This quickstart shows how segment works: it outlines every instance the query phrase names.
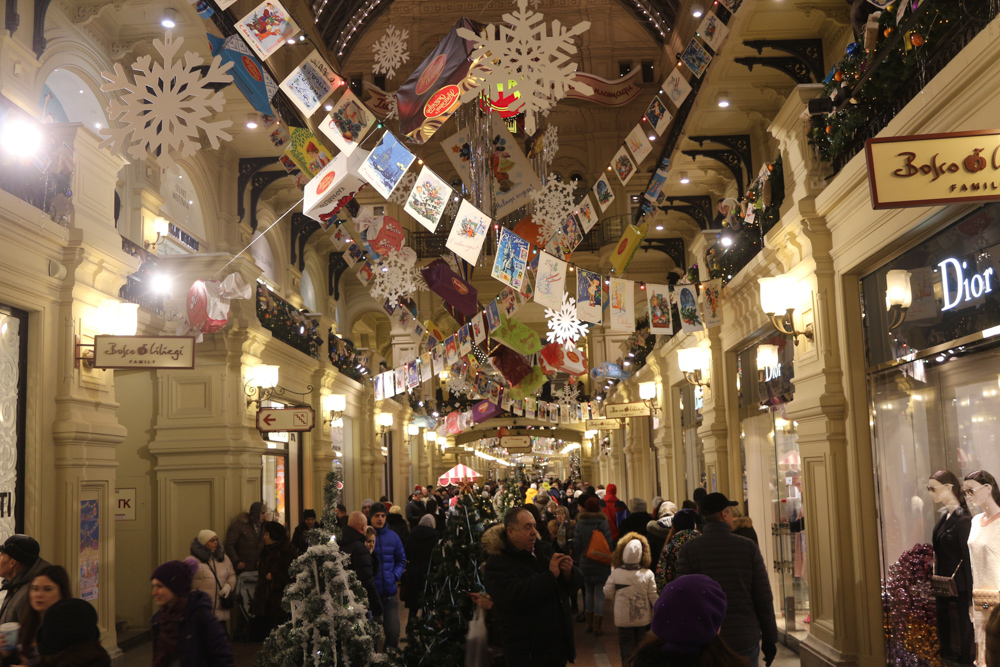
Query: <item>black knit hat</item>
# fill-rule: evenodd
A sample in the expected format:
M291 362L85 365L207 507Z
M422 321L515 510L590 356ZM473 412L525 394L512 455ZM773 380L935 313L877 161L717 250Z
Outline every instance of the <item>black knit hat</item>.
M6 554L14 560L30 568L39 559L40 547L37 541L33 538L29 536L21 534L12 534L0 547L0 553Z
M285 528L281 523L273 521L268 521L264 523L264 529L274 542L281 542L286 538L287 532Z
M303 521L310 518L315 519L317 518L315 510L311 509L306 509L303 513Z
M190 593L194 574L200 567L198 561L191 556L182 561L167 561L156 568L150 578L159 581L176 596L183 596Z
M39 653L43 655L54 655L85 642L98 641L100 634L97 626L98 620L98 613L89 602L76 598L58 600L45 613L42 625L37 632L36 638Z
M373 516L378 513L388 514L387 509L385 504L381 502L376 502L371 506L370 515Z

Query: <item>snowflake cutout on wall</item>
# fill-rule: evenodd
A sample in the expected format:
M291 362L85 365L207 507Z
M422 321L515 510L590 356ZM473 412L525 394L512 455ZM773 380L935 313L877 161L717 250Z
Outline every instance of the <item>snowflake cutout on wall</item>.
M555 156L559 149L558 138L558 130L557 126L549 124L544 131L542 160L545 167L548 167L553 161Z
M383 36L372 45L372 49L375 60L372 71L376 74L385 74L389 79L394 76L397 68L408 61L409 57L407 44L408 34L408 29L398 29L390 25Z
M416 259L416 253L410 248L403 247L399 252L386 255L375 265L370 290L371 295L379 299L387 299L391 305L396 305L401 298L408 296L417 291L427 289L426 284L419 270L415 267Z
M410 171L402 178L390 196L388 200L401 206L405 204L416 183L417 175L415 171Z
M561 308L557 311L549 308L545 308L545 315L547 319L548 331L546 338L550 343L561 343L567 349L573 349L576 342L588 333L588 326L578 319L576 300L563 291Z
M496 27L490 23L480 35L463 27L458 30L458 35L469 40L477 47L469 56L472 60L479 58L492 65L490 73L482 69L476 71L484 77L480 86L467 91L462 95L462 103L478 97L481 86L494 91L499 83L505 85L511 80L516 81L525 113L525 130L529 135L535 132L535 112L546 113L557 102L565 97L571 87L586 95L593 94L593 88L574 79L578 64L568 61L578 50L572 39L589 29L591 22L584 21L570 28L564 27L558 20L553 22L551 36L543 15L528 9L528 0L517 0L518 11L503 14L503 20L509 24Z
M549 174L545 185L540 189L531 191L530 195L534 203L532 218L539 228L538 245L543 246L557 233L574 208L573 193L574 187L557 179L555 175Z
M175 150L183 157L190 157L200 148L199 129L203 130L213 149L220 148L220 139L231 140L232 136L222 130L231 125L231 120L208 122L223 110L225 98L223 92L211 89L212 85L232 82L232 76L226 73L234 63L222 63L221 57L216 56L204 77L196 68L203 66L204 60L197 52L184 52L184 62L173 60L184 41L180 36L175 41L168 30L163 40L154 40L153 45L164 61L152 64L150 55L141 56L133 65L134 83L130 81L120 63L114 64L114 72L101 72L108 82L100 88L106 92L122 92L121 98L113 97L108 106L109 119L119 121L120 126L101 129L101 135L108 137L99 144L101 148L110 146L114 153L126 148L129 155L138 160L144 159L147 152L157 156L161 167L171 168L176 165L170 151Z

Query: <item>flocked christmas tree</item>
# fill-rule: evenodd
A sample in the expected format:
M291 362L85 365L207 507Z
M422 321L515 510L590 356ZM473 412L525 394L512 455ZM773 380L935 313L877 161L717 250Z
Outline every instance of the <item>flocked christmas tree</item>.
M386 655L375 653L376 644L381 634L380 625L367 619L368 606L366 593L353 571L349 569L349 557L341 551L336 541L340 534L336 518L336 508L343 485L339 471L332 471L327 476L324 486L324 509L322 526L308 532L307 539L312 546L290 566L291 582L285 589L283 605L291 612L292 620L273 630L255 660L255 667L329 666L342 665L357 667L372 665L396 665L395 661Z
M422 600L422 615L419 622L410 621L407 625L407 643L402 655L406 667L450 667L465 665L466 649L465 643L469 624L476 606L467 593L486 593L479 568L487 559L481 544L482 534L496 522L492 501L471 493L463 493L459 498L454 511L449 513L446 529L432 556Z

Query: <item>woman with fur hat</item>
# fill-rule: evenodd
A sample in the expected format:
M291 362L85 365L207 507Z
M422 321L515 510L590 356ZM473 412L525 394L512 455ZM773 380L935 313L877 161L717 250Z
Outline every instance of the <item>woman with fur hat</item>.
M151 577L153 600L158 609L152 620L154 667L167 667L171 665L182 665L186 667L234 667L234 659L231 645L223 627L213 613L210 599L205 593L191 588L194 575L200 565L195 558L189 557L183 561L167 561L155 569ZM51 614L50 608L46 621Z
M610 574L610 565L598 561L586 556L594 532L602 534L609 548L613 543L607 517L601 512L600 501L595 497L589 497L584 506L584 510L578 514L576 527L574 533L574 543L576 547L575 561L583 573L585 594L585 610L587 621L587 631L599 636L603 634L602 627L604 604L603 586Z
M39 663L42 667L110 667L111 660L109 655L99 642L98 613L89 602L75 598L66 598L54 603L47 611L37 635L37 646L41 659Z
M612 557L612 571L604 586L604 595L614 600L614 622L618 629L620 653L623 664L628 660L649 628L652 617L652 609L658 598L653 572L649 569L651 558L649 545L645 537L635 532L629 532L620 539Z
M232 595L236 586L235 568L219 542L217 534L213 531L204 529L191 541L190 554L199 561L199 568L193 577L192 588L203 592L211 598L215 615L225 628L230 618L230 610L222 605L220 599Z

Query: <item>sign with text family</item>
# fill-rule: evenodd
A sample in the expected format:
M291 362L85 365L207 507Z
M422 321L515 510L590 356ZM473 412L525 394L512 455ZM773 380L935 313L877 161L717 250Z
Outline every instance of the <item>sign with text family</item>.
M643 401L636 402L615 404L605 404L605 415L606 419L613 419L637 417L648 417L650 414L650 408L648 404Z
M872 208L877 209L912 207L978 201L1000 201L1000 130L974 131L871 139L866 142L866 153Z
M92 365L97 369L157 368L192 369L195 364L195 337L191 336L178 337L168 336L128 336L96 335L94 339L94 354Z

